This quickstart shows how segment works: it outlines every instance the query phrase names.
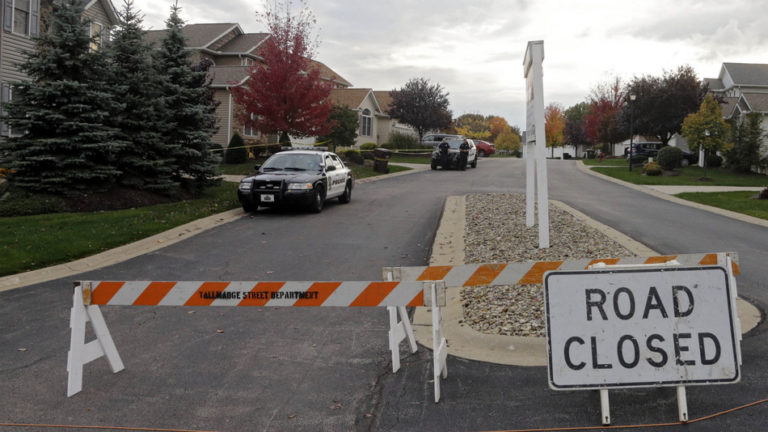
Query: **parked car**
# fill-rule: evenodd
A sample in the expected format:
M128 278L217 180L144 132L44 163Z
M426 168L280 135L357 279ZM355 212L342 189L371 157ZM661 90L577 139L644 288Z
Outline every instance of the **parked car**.
M698 163L699 156L698 153L689 151L683 150L683 157L681 160L681 166L684 167Z
M476 146L478 156L481 157L489 156L495 153L495 148L494 144L486 141L480 140L473 140Z
M428 134L423 137L421 143L422 147L429 147L434 148L445 138L449 140L462 140L465 138L463 135L459 135L445 134L440 133L436 134Z
M340 203L350 203L354 180L353 175L337 155L331 152L312 150L291 150L274 154L260 166L256 166L258 173L243 179L238 186L238 198L245 212L254 212L261 206L269 207L287 204L296 204L307 207L311 211L317 213L321 212L325 201L337 197Z
M640 155L648 157L656 157L659 151L663 146L663 144L659 142L639 142L637 143L633 143L632 148L632 155ZM626 157L629 158L629 151L626 152Z
M448 161L447 166L443 166L442 163L439 149L436 148L433 152L431 158L431 169L436 170L438 166L442 167L444 169L459 168L459 147L464 139L451 139L447 140L450 147L448 155ZM468 157L468 165L473 168L477 168L477 151L476 146L473 140L466 139L470 146Z

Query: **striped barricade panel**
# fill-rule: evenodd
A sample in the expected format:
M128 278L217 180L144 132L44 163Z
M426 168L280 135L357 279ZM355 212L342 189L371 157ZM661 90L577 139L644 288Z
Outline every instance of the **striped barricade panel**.
M738 274L737 255L734 251L726 253L711 253L668 255L645 257L602 258L598 259L577 259L562 261L549 261L514 263L469 264L450 266L388 267L384 269L384 275L391 271L395 280L406 281L417 281L440 280L444 281L447 287L487 285L506 285L543 283L543 276L548 271L561 270L584 270L593 264L603 263L611 265L663 264L669 261L675 260L682 266L726 265L726 256L730 256L734 261L734 274Z
M84 304L89 305L158 306L213 306L312 307L325 306L348 307L401 307L426 306L424 293L425 285L422 281L392 282L274 282L252 281L84 281L80 283L84 290Z

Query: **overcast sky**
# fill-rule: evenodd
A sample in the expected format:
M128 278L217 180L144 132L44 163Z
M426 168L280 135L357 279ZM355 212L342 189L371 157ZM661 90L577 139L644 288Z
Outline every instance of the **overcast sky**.
M596 83L618 76L625 81L646 74L657 75L685 64L691 65L701 77L717 77L723 62L768 63L768 0L577 0L494 0L480 1L452 0L309 0L308 4L318 21L315 31L319 36L320 46L316 57L357 87L390 90L402 87L410 78L424 77L438 83L448 91L454 117L467 113L493 114L505 117L509 123L524 128L525 111L522 61L528 41L544 40L544 103L558 102L566 107L585 100ZM229 0L179 0L182 18L188 23L238 22L245 32L263 32L266 28L256 19L255 12L263 7L263 1ZM173 1L135 0L135 6L143 12L145 28L163 29ZM122 8L122 0L112 0L117 8Z

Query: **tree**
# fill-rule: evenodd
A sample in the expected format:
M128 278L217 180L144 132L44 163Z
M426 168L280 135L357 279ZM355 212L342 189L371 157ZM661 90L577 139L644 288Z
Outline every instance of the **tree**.
M479 114L463 114L455 120L456 133L474 139L488 139L491 134L489 125L486 118Z
M521 148L521 136L513 132L510 127L510 129L501 132L498 136L495 142L495 147L500 150L506 150L512 152L519 152Z
M546 145L552 149L552 157L554 157L554 148L563 146L564 142L564 136L565 120L562 107L559 103L550 103L545 110L545 127Z
M704 99L698 111L687 116L684 121L681 128L682 134L688 141L689 148L693 151L699 151L700 147L705 152L704 175L703 179L707 179L706 168L706 154L713 154L717 151L724 150L728 141L729 126L722 117L722 111L718 103L712 95L708 94Z
M160 82L155 69L151 68L150 55L152 46L144 41L145 32L142 28L142 19L133 7L133 0L125 0L123 9L119 12L120 22L115 30L107 51L111 61L110 86L115 97L125 104L125 109L109 121L121 131L121 138L131 143L119 154L119 165L122 172L120 183L127 186L171 195L178 187L178 183L172 179L174 160L174 154L180 146L173 142L166 143L164 139L164 121L163 100L157 97Z
M342 146L354 146L359 126L358 114L347 106L333 106L328 121L334 126L329 134L317 138L321 142L330 141L332 152L335 147Z
M186 42L181 30L184 23L179 16L180 9L176 2L171 8L171 14L166 23L167 31L159 49L155 54L153 63L158 75L162 77L158 93L164 104L163 122L167 123L163 139L175 148L172 169L174 180L198 189L215 183L216 167L220 158L211 151L212 142L211 137L216 131L215 105L212 95L212 90L208 85L207 70L211 63L206 61L193 68L189 58L190 53L186 48Z
M37 40L35 49L20 66L32 80L12 83L13 100L4 106L8 113L6 120L11 129L11 136L0 143L0 154L5 153L10 160L9 168L16 170L9 180L19 188L50 193L74 194L108 190L122 174L116 165L116 157L127 144L118 138L118 130L108 125L108 120L123 108L110 94L108 85L104 81L108 74L102 50L92 51L90 47L89 21L82 18L84 2L76 0L65 0L55 5L49 21L49 31L41 34ZM3 92L11 90L4 86Z
M614 151L614 145L629 136L628 131L622 127L621 117L622 107L624 103L624 95L620 78L615 78L612 82L600 83L593 89L590 98L590 110L585 116L585 131L589 140L595 143L604 143L612 155Z
M511 127L508 123L503 117L497 116L489 116L486 118L488 123L490 131L490 135L488 138L491 142L495 142L496 138L504 131L509 129Z
M257 15L266 25L270 36L263 44L260 53L266 63L253 65L249 71L249 77L244 85L232 88L233 99L239 106L237 117L243 124L255 126L260 132L267 134L281 134L281 142L289 135L300 137L326 135L333 127L333 123L328 121L332 106L329 96L333 84L321 80L319 68L312 66L311 62L317 43L311 40L312 26L316 19L305 5L297 16L292 14L290 1L266 5L266 12ZM282 15L277 8L284 8Z
M582 102L569 107L565 112L564 142L573 146L574 146L576 155L578 158L578 145L589 145L591 144L585 132L584 123L586 115L589 111L590 104Z
M625 111L623 122L629 125L629 109L633 109L633 127L635 132L642 135L654 136L666 146L674 134L680 133L683 120L689 114L696 111L700 105L707 91L706 86L701 83L692 67L688 66L681 66L675 71L665 71L662 77L646 76L634 78L627 86L625 94L633 94L637 97Z
M729 121L733 146L725 154L729 167L738 172L749 172L754 168L762 165L760 150L762 139L764 133L761 127L762 114L753 112L748 114L743 118L735 118Z
M452 116L451 112L448 108L448 95L438 83L432 84L426 78L415 78L410 80L399 90L390 91L392 101L389 114L403 123L411 126L417 131L420 142L427 131L444 128L450 125Z

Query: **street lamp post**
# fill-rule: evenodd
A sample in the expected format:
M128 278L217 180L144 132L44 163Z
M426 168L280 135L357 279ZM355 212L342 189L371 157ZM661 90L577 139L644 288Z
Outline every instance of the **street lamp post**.
M633 113L634 109L633 107L633 103L636 99L636 94L630 93L629 97L630 101L629 105L630 111L630 137L629 158L628 163L630 172L632 171L632 167L633 145Z

